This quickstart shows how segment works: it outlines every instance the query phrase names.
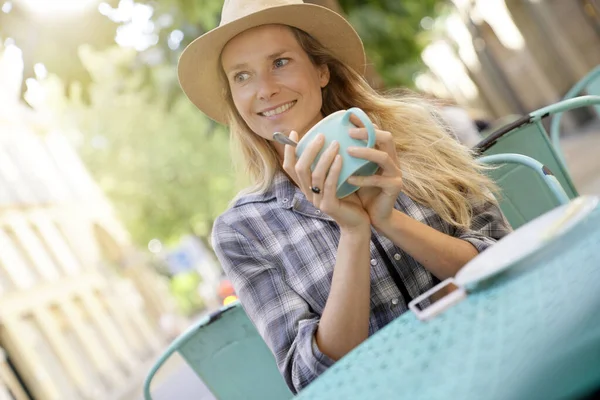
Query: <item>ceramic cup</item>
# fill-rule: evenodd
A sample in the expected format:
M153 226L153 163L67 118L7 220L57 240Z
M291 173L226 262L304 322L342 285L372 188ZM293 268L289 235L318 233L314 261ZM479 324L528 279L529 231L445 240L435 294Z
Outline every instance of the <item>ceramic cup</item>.
M350 156L347 152L347 147L366 147L373 148L376 140L375 131L372 123L366 114L360 108L351 108L347 110L341 110L333 113L321 120L306 133L298 143L295 151L298 158L308 145L319 133L323 134L325 141L324 145L310 168L314 170L321 155L328 147L331 142L335 140L339 142L339 153L343 159L343 163L337 186L336 194L338 198L343 198L355 192L359 188L346 182L350 176L369 176L375 174L380 166L370 161ZM361 140L355 139L349 136L349 129L356 127L350 120L351 115L358 117L368 132L368 139L366 143Z

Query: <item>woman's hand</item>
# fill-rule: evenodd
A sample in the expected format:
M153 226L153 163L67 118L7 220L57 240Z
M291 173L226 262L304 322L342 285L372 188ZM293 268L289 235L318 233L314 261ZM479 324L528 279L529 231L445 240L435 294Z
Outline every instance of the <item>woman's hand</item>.
M368 232L370 231L370 220L368 215L357 195L353 194L340 200L336 197L337 183L342 167L342 157L338 155L339 149L339 143L335 141L323 152L314 170L311 172L311 166L324 144L324 136L320 133L312 142L308 144L304 151L298 159L296 157L295 148L289 145L285 145L283 168L298 185L308 200L312 202L314 206L333 218L342 230ZM293 130L290 135L290 139L298 142L298 134Z
M346 150L351 156L368 160L378 164L380 168L375 175L366 177L353 176L348 179L349 183L360 187L357 193L364 207L368 212L371 224L377 229L390 221L394 208L395 203L403 187L402 174L392 134L375 126L376 143L374 148L360 147L350 147ZM369 139L366 127L350 128L350 136L356 139L365 140ZM357 118L353 124L363 126Z

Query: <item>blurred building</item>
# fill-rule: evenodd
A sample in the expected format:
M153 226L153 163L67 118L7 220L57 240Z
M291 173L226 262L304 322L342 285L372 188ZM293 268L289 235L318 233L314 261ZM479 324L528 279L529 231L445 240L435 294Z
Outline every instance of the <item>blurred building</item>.
M18 101L20 81L14 73L19 69L0 56L0 399L118 399L138 384L149 363L166 342L158 327L160 317L169 311L165 284L144 265L145 260L131 247L127 233L115 216L110 205L93 181L75 152L60 132L53 131L47 120Z
M511 114L524 114L557 101L580 79L600 63L600 0L452 0L454 11L442 20L442 33L423 53L423 58L431 72L420 77L419 87L443 97L451 97L460 105L482 109L491 117L496 118ZM585 122L594 116L592 111L571 115L571 124Z

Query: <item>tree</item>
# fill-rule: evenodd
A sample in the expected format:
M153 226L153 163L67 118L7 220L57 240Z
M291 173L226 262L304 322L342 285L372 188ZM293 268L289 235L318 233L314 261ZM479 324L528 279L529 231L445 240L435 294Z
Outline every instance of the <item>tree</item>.
M415 74L425 68L420 55L429 38L428 29L436 16L444 12L445 0L422 0L410 1L388 0L339 0L341 7L347 13L348 19L358 32L363 40L368 58L373 63L384 82L386 87L414 87L413 79Z
M138 244L146 246L151 239L158 238L163 242L177 241L182 234L193 234L207 241L214 218L224 210L239 186L230 161L228 136L224 128L214 125L181 94L169 107L160 89L168 86L159 83L172 81L175 72L173 68L158 66L152 69L153 79L157 84L151 89L143 85L142 73L128 70L136 55L135 51L114 47L101 52L85 47L81 50L82 63L90 75L89 101L82 101L80 84L72 88L70 98L64 95L58 78L50 77L44 84L48 92L54 115L61 116L60 124L69 132L80 154L98 183L112 201L119 215Z
M446 0L305 0L312 3L323 5L345 15L363 38L368 58L387 87L402 86L412 86L413 74L424 67L420 59L420 53L427 38L423 25L427 25L432 17L442 12ZM77 17L45 18L31 15L19 1L14 1L9 13L0 13L0 37L6 38L11 37L23 51L25 67L24 79L34 77L34 65L41 62L51 71L61 77L67 88L75 81L83 83L84 91L91 78L78 60L77 51L79 46L84 43L100 50L114 44L115 31L121 22L112 21L93 7ZM136 3L151 6L153 10L154 33L158 37L157 45L140 53L135 64L137 69L144 71L145 83L151 86L151 69L158 64L175 64L182 49L195 38L218 25L223 0L137 0ZM126 3L133 4L133 0L104 0L103 2L113 7ZM175 79L167 96L172 101L179 89ZM182 38L173 46L173 35L175 31L182 32ZM370 80L375 86L379 86L379 81L375 78Z
M26 91L25 80L35 77L34 66L38 63L44 64L47 69L58 75L68 88L72 82L80 82L84 84L90 83L90 76L80 62L78 55L78 47L83 44L88 44L98 48L105 48L114 44L115 31L118 25L101 14L93 7L86 9L80 14L73 16L56 16L50 17L33 13L26 7L22 1L5 2L11 7L4 7L5 12L0 12L0 39L12 39L23 52L24 70L23 74L22 93ZM116 5L119 0L104 0L107 4Z

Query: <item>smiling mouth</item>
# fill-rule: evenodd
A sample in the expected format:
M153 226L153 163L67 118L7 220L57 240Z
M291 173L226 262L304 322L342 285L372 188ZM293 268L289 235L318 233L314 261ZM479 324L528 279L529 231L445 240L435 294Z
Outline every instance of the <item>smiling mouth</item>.
M276 116L285 112L294 106L297 102L297 100L293 101L280 106L275 109L263 112L257 113L260 115L266 117L271 117Z

